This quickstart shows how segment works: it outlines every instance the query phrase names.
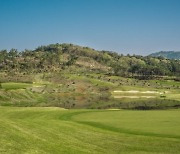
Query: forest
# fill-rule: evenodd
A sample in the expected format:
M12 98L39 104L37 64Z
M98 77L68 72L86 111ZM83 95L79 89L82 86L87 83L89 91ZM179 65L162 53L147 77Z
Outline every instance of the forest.
M82 47L77 45L69 44L60 44L52 44L45 46L40 46L33 50L29 50L19 51L16 49L11 49L10 51L4 50L0 50L0 71L10 73L21 73L28 74L48 72L60 72L63 70L69 70L75 72L97 72L120 76L125 77L132 77L141 79L150 79L159 76L167 76L178 77L180 74L180 60L167 59L162 57L156 57L136 55L125 55L110 51L98 51L94 49L87 47Z

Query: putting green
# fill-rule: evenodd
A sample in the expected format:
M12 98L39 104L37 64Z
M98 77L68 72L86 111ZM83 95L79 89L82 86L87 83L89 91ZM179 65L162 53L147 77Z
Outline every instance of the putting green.
M0 133L0 153L180 153L180 121L180 114L179 110L151 111L136 111L114 110L66 110L59 108L46 108L36 107L28 108L6 107L0 107Z

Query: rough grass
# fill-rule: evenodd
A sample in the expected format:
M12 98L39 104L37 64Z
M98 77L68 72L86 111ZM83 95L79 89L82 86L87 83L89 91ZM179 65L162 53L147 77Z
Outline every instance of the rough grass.
M28 75L24 76L22 74L17 83L16 81L17 76L11 76L11 82L5 81L1 82L0 93L0 105L7 106L53 106L67 108L99 108L103 109L108 108L124 108L147 109L151 109L180 108L180 95L179 82L172 80L139 80L130 78L126 78L115 76L106 75L101 73L73 73L63 72L61 73L50 73L29 75L28 79L29 83L22 83L24 78L28 77ZM128 91L134 90L142 92L140 93L114 93L115 90ZM148 91L155 91L159 93L155 93L141 93Z
M12 82L9 82L5 83L1 83L2 89L8 90L17 89L24 89L28 87L32 86L32 84L26 83L16 83Z
M153 111L128 111L120 110L116 111L102 110L65 110L58 108L46 108L34 107L32 108L0 107L0 133L0 153L55 153L144 153L180 153L180 124L179 122L180 114L179 110Z

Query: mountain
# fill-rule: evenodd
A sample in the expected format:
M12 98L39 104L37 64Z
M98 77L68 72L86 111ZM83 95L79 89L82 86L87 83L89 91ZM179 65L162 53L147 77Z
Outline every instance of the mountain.
M122 55L115 52L107 51L100 51L87 47L70 44L49 44L51 45L37 47L35 50L25 50L20 52L15 49L11 49L10 51L4 50L0 50L0 106L44 106L48 107L53 106L67 108L92 108L96 109L111 108L136 109L157 109L169 107L179 107L179 92L180 60L172 60L159 57ZM129 91L138 90L142 91L142 88L145 93L138 92L136 97L133 91L131 96L129 98L129 92L124 94L122 93L125 97L121 98L121 92L117 94L117 90L122 91ZM155 89L158 91L156 93L152 92L153 96L150 94L145 95L146 91ZM168 96L167 99L164 91L168 91ZM141 99L130 99L135 97L140 98ZM145 103L144 101L147 95L147 100ZM174 97L174 100L168 100ZM157 94L158 98L154 98ZM159 94L161 90L163 93ZM151 99L148 97L154 97Z
M0 72L2 73L4 72L11 73L11 77L13 74L20 73L29 74L51 72L60 72L67 71L73 73L78 73L82 72L87 73L87 72L102 73L114 75L127 77L138 76L145 76L149 78L151 76L167 76L172 75L178 76L180 73L180 61L166 59L147 56L147 57L132 55L124 55L109 51L99 51L88 47L84 47L76 45L70 44L49 44L51 45L37 47L35 50L25 50L20 52L15 49L11 49L10 51L4 50L0 50Z
M153 53L148 56L157 57L163 57L169 59L180 59L180 51L175 51L177 52L173 51L162 51L154 53Z

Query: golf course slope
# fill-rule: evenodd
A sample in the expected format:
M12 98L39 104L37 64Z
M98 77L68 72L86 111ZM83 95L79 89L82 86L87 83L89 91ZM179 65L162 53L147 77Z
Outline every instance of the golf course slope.
M51 107L47 108L37 107L0 107L0 153L16 153L20 154L26 153L30 154L41 153L84 153L136 153L180 153L180 114L179 109L169 110L138 111L132 110L89 110L85 109L73 110L66 110L61 108Z

